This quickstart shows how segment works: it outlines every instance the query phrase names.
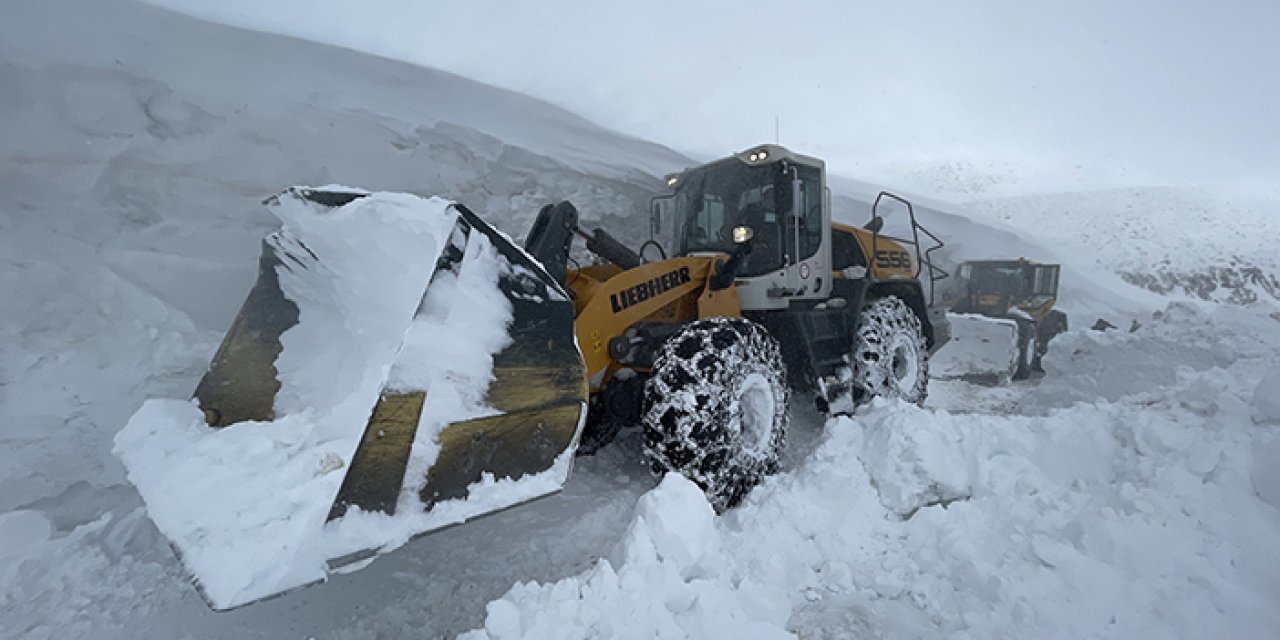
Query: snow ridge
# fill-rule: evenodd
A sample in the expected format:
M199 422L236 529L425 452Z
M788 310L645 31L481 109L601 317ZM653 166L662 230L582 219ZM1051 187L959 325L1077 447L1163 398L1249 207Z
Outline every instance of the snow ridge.
M1113 402L1064 400L1043 387L1021 386L1024 415L956 412L879 399L853 417L829 420L820 446L793 470L770 479L735 510L716 520L691 483L671 475L640 501L630 529L613 554L585 573L550 584L520 583L489 607L485 626L465 638L612 637L950 637L1131 638L1268 637L1280 630L1280 614L1269 604L1280 591L1280 566L1250 560L1275 556L1280 510L1259 500L1276 494L1275 475L1254 447L1280 441L1274 429L1256 430L1250 414L1272 415L1258 380L1271 367L1280 338L1266 315L1176 306L1135 333L1074 331L1050 347L1050 376L1064 385L1098 367L1117 371ZM1150 340L1192 341L1215 332L1221 352L1187 367L1178 353L1165 354L1170 377L1143 377ZM945 385L970 397L984 391L956 381ZM1266 340L1248 337L1268 328Z

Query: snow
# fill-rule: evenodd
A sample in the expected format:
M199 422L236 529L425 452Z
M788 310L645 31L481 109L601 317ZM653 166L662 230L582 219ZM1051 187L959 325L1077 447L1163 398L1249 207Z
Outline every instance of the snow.
M1179 274L1218 264L1209 246L1262 264L1276 204L1178 189L1053 192L989 212L980 199L1036 190L1012 176L1008 188L955 195L967 205L911 196L922 222L946 240L947 260L1018 255L1063 265L1062 305L1076 328L1051 343L1043 378L996 387L934 380L925 410L885 403L829 424L796 394L783 469L737 508L715 519L678 477L656 482L641 461L642 436L631 430L593 457L559 460L548 485L575 467L560 494L412 541L354 573L330 576L325 584L227 613L210 612L112 450L112 440L147 398L188 398L254 277L261 238L277 224L259 202L289 184L343 182L372 190L441 195L458 200L518 239L543 203L569 198L582 210L585 226L604 226L634 247L646 237L646 202L662 174L693 163L666 148L605 130L545 103L438 72L330 47L212 25L125 1L16 0L0 26L0 278L0 583L0 638L450 637L472 629L475 635L634 635L650 629L671 635L845 637L1278 637L1280 623L1267 604L1279 601L1280 444L1274 401L1280 326L1272 299L1234 306L1173 289L1160 294L1125 282L1112 258L1143 255ZM302 479L298 494L335 481L334 458L309 447L304 422L281 425L250 454ZM175 426L144 445L165 451L210 438L190 404L174 399L146 405ZM264 495L294 493L295 485L261 487L249 476L199 492L191 505L256 504ZM840 220L861 225L878 186L832 177L833 198ZM1122 329L1099 334L1083 328L1105 316ZM503 492L502 482L487 481L475 490Z
M3 543L0 553L0 558L19 558L28 553L30 549L49 538L53 531L51 523L37 511L23 510L14 510L0 515L0 539Z
M1255 409L1255 419L1260 422L1280 422L1280 367L1276 367L1267 373L1258 383L1253 395L1253 402Z
M298 323L279 337L283 349L274 363L281 386L274 402L278 415L311 412L318 415L333 414L335 428L363 421L386 380L391 362L405 362L398 358L436 265L458 216L442 198L423 199L409 194L383 193L357 199L335 210L295 197L283 197L270 209L282 222L281 230L268 238L284 264L275 270L284 296L298 306ZM321 433L325 440L338 434ZM494 315L502 318L500 306Z
M639 498L633 520L615 554L618 567L605 558L582 576L569 578L554 585L517 584L505 598L490 603L484 629L459 637L474 640L481 638L606 637L633 638L674 637L732 637L775 638L790 637L779 629L786 619L786 609L777 603L781 593L764 585L743 584L729 585L719 578L726 539L709 504L698 487L680 475L667 474L657 488Z
M1222 333L1220 360L1183 360L1177 352L1165 352L1165 364L1176 370L1172 383L1145 376L1148 361L1132 357L1151 348L1151 341L1127 334L1073 331L1075 347L1092 345L1091 362L1061 365L1055 378L1064 385L1095 367L1113 369L1128 382L1108 401L1076 401L1047 394L1043 386L1019 385L1025 404L1020 413L989 413L876 401L852 417L828 420L819 446L793 469L767 481L742 506L716 520L690 483L670 476L640 500L629 530L613 554L582 574L548 584L520 583L490 606L485 625L467 638L608 637L798 637L850 634L874 637L1271 637L1280 626L1273 602L1280 586L1280 565L1260 560L1275 557L1280 512L1259 502L1250 476L1253 469L1272 467L1255 449L1248 388L1235 382L1254 378L1280 342L1274 327L1264 342L1231 331L1267 328L1267 316L1175 309L1147 329L1161 339L1191 341L1210 331Z

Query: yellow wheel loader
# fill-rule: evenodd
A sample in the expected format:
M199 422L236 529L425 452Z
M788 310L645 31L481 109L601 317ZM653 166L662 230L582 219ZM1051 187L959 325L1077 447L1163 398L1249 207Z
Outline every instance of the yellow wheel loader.
M1014 341L1016 348L1010 368L1012 379L1025 379L1034 371L1043 371L1041 364L1049 343L1057 335L1068 330L1067 315L1053 308L1057 302L1060 265L1039 263L1022 258L976 260L966 261L959 266L957 286L960 294L950 301L952 313L981 315L990 318L1007 320L1015 325Z
M259 277L190 402L149 400L116 438L116 449L161 531L170 539L211 607L224 610L325 579L331 572L350 570L418 535L545 495L562 488L576 452L599 448L624 424L644 429L644 454L654 473L680 472L702 487L717 510L730 508L779 463L792 391L812 393L821 409L844 413L874 395L921 402L927 391L930 355L950 338L945 310L932 304L933 282L945 275L928 256L943 243L917 223L911 203L886 192L877 196L865 228L833 223L824 163L776 145L764 145L667 177L668 191L652 200L649 240L636 253L601 230L579 229L577 210L567 202L542 208L521 248L460 204L402 194L376 194L336 188L289 190L267 201L284 226L264 242ZM881 234L889 204L905 210L905 238ZM597 263L584 266L572 257L575 237L583 237Z
M542 209L525 247L573 292L576 333L584 358L592 405L581 447L590 450L606 442L621 425L640 424L645 432L645 453L654 472L678 471L702 486L718 510L732 506L764 475L776 469L784 437L790 388L814 392L820 409L843 413L873 394L921 402L927 391L928 355L949 339L945 310L931 306L932 281L943 275L927 255L943 244L917 223L911 203L886 192L877 197L866 229L832 223L824 162L774 145L765 145L667 177L669 192L652 202L649 248L659 260L646 261L599 230L590 235L577 228L577 212L567 203ZM882 205L888 201L905 208L911 238L898 240L880 234ZM585 267L569 265L570 241L579 234L605 263ZM658 237L668 231L671 258ZM928 293L919 278L927 267ZM933 243L921 251L920 236Z

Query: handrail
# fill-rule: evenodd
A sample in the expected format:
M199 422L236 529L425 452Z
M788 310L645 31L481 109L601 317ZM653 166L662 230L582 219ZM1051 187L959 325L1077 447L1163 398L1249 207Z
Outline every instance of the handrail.
M949 272L934 264L932 253L946 245L938 236L918 223L915 214L913 205L909 200L888 191L882 191L876 196L872 206L872 220L878 217L877 210L883 198L888 198L904 204L907 208L912 230L912 239L908 240L891 236L885 237L901 243L912 245L916 254L916 268L913 276L918 280L925 266L929 267L929 305L934 304L936 281L950 276ZM922 231L934 244L922 252L920 244L920 235ZM877 247L877 241L881 233L877 230L872 232L872 255L876 255Z

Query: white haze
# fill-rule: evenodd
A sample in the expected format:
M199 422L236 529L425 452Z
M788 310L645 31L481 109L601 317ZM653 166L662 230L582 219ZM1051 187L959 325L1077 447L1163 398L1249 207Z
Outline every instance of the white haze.
M710 157L775 138L775 116L779 116L782 143L827 158L834 172L928 192L939 178L996 185L988 190L1004 193L1135 185L1203 185L1274 195L1280 191L1280 78L1271 67L1280 56L1280 5L1263 0L1205 3L1157 1L1012 3L987 0L960 3L686 2L603 3L575 0L548 3L291 0L153 0L158 4L214 20L326 42L437 68L548 100L610 128L659 142L697 157Z
M255 277L261 237L275 226L260 200L289 184L333 182L454 197L521 238L540 205L565 199L634 247L644 232L644 207L661 174L693 161L640 138L624 138L539 101L427 69L297 40L205 23L126 0L5 0L0 28L0 431L0 639L153 638L439 638L482 627L492 637L640 636L657 626L671 636L758 638L783 626L800 637L1279 638L1280 583L1280 288L1265 238L1275 238L1276 209L1202 197L1195 189L1147 187L988 199L970 211L911 194L922 220L946 240L950 258L1021 255L1063 263L1062 299L1073 330L1053 342L1042 379L991 388L937 379L925 409L883 403L860 411L856 421L824 419L806 396L794 395L784 469L722 519L677 479L658 487L643 461L640 429L625 429L615 443L577 461L562 494L422 538L350 575L230 613L209 612L111 448L115 437L146 398L188 399ZM378 24L385 43L402 27L448 55L525 69L531 82L574 78L537 71L516 30L487 30L484 21L427 30L354 9L336 25ZM1120 281L1137 262L1145 276L1217 287L1219 269L1256 304L1226 304L1220 286L1198 302L1177 286L1160 296ZM840 220L861 224L875 185L833 179L833 204ZM565 7L536 20L516 5L498 23L527 19L552 52L569 50L543 27L557 17L582 32L583 15ZM220 485L192 508L231 502L251 511L265 501L236 499L272 473ZM703 113L680 145L745 146L708 128L733 124ZM640 81L619 68L560 97L592 96ZM644 23L623 9L607 27L622 49ZM638 118L650 102L617 100L612 113ZM917 175L982 186L943 166ZM772 625L733 635L721 621L734 618ZM908 129L883 109L884 140ZM1123 329L1102 333L1086 329L1100 315ZM584 45L582 59L596 65L602 49Z

